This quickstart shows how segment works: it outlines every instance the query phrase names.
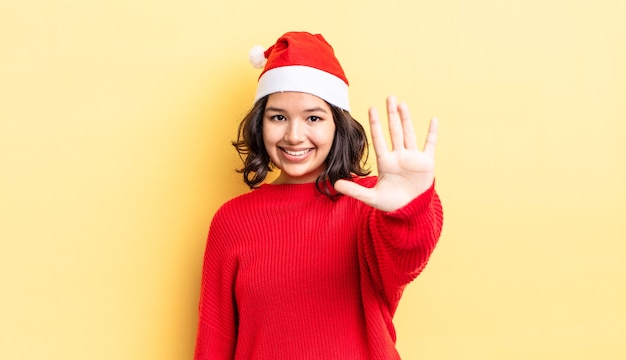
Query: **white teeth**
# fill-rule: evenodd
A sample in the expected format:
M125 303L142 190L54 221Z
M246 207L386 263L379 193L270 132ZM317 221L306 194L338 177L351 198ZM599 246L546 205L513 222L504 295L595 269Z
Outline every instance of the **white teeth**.
M292 151L284 149L284 151L288 154L292 156L301 156L309 152L311 150L309 149L298 151Z

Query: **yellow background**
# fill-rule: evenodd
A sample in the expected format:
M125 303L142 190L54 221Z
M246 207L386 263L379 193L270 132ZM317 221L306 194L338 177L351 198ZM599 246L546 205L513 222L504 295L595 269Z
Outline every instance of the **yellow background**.
M192 357L202 253L210 218L222 202L246 190L234 169L240 165L231 144L240 117L249 109L258 73L247 62L248 49L255 44L268 46L286 30L321 32L335 48L351 82L352 114L366 124L367 106L384 107L384 96L393 93L410 105L421 139L431 116L440 118L437 179L446 214L444 233L428 268L407 290L396 319L399 347L404 359L626 359L626 5L625 1L520 1L386 1L96 0L88 1L0 0L0 359L188 359Z

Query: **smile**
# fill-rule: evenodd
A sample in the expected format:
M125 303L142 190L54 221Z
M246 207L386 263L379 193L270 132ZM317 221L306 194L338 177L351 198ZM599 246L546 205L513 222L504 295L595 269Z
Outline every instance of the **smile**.
M306 149L297 151L293 151L282 148L281 149L282 151L291 156L297 156L295 157L303 156L307 154L313 150L311 149Z

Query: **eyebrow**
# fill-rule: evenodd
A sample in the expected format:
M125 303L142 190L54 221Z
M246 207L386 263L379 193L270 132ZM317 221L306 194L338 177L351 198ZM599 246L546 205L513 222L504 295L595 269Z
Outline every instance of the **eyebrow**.
M327 113L327 112L324 108L318 107L313 107L315 108L311 108L303 110L303 112L322 112ZM274 107L266 107L265 112L284 112L285 110L280 108Z

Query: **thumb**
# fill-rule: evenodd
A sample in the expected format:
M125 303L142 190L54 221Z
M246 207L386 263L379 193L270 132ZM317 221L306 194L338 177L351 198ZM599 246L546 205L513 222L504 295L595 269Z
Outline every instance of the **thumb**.
M352 181L340 179L335 182L334 187L336 191L350 197L354 198L372 206L374 202L374 190L360 185Z

